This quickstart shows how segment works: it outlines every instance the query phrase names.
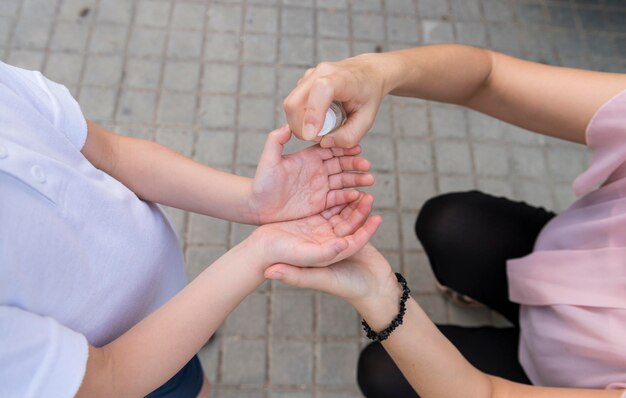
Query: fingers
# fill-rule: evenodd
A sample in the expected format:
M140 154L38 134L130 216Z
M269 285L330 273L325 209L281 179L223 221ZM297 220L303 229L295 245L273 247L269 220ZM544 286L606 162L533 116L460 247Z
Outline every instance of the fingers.
M333 85L332 77L325 77L317 80L312 84L306 104L303 118L302 135L305 140L311 140L315 139L323 124L327 110L332 102L335 91Z
M354 201L358 199L360 194L358 191L352 190L333 190L328 192L326 200L326 208L331 208L335 207L339 205L343 205Z
M303 139L302 132L302 123L304 111L304 106L309 89L312 83L311 79L305 79L287 96L283 102L283 106L288 123L292 131L298 138Z
M335 215L339 214L346 206L345 204L341 205L337 205L333 207L329 208L325 210L321 213L320 214L324 219L328 220L332 218Z
M327 240L321 243L311 242L305 244L299 247L300 255L297 257L301 260L297 265L306 266L324 266L335 262L335 258L349 247L349 242L343 237L336 237Z
M351 156L360 154L362 149L359 145L357 145L351 148L344 148L334 147L330 148L335 156Z
M379 214L375 214L368 219L355 233L348 238L348 244L353 248L355 253L363 247L369 242L376 232L382 223L382 218Z
M261 157L261 161L268 161L272 163L277 163L282 158L283 146L288 142L291 137L291 132L288 125L283 125L283 126L269 133L265 143L264 149Z
M344 70L335 63L324 62L314 68L307 70L296 86L287 97L283 103L288 122L296 136L304 140L319 141L318 134L323 124L326 112L333 100L344 102L350 100L354 95L355 90L347 87L355 80L353 73Z
M333 284L332 282L333 274L331 270L325 267L319 268L304 268L283 264L274 264L265 270L264 274L265 278L279 280L284 283L295 287L316 289L322 291L327 291L327 288Z
M354 156L360 154L362 150L360 146L356 146L351 148L340 148L336 147L330 148L322 148L318 146L310 147L312 148L316 148L322 159L323 160L328 160L334 157L349 156Z
M328 221L333 227L334 237L321 242L307 242L298 247L298 251L296 255L298 259L297 266L316 267L325 266L346 258L355 253L366 244L376 231L382 219L377 215L368 218L372 208L373 198L371 194L360 193L360 199L352 202L341 210L340 214L334 216Z
M338 214L329 219L330 222L336 235L341 237L345 237L356 232L359 227L363 226L372 209L373 201L373 196L362 192L360 199L351 203L347 206Z
M355 171L364 172L369 171L371 166L370 162L366 159L361 157L355 156L343 156L339 157L335 157L331 159L324 161L325 166L329 175L341 173L343 171Z
M373 215L360 227L351 235L346 236L342 238L346 242L344 250L338 251L333 259L327 260L326 264L315 264L318 266L322 266L332 264L347 258L355 254L367 244L376 232L382 222L382 219L380 215Z
M373 125L378 108L370 109L371 107L359 108L356 112L351 113L345 124L334 131L321 138L320 145L324 148L336 147L349 148L356 146L371 127Z
M374 177L370 174L366 174L348 173L344 173L336 174L329 176L329 185L330 189L334 190L348 188L367 186L371 186L374 182Z

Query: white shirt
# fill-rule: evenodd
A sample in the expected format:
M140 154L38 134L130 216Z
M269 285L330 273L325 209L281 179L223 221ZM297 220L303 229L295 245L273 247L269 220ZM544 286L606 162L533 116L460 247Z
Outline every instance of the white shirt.
M78 105L66 88L46 79L39 73L15 68L0 62L0 397L72 397L76 392L84 376L88 345L101 346L115 339L177 293L186 283L182 254L173 229L157 206L143 201L121 183L93 166L80 152L87 135L85 119Z

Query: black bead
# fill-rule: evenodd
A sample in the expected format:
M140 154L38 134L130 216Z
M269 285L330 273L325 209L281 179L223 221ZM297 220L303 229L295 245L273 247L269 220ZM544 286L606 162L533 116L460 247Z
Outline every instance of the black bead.
M374 332L364 319L361 323L368 338L375 341L385 341L395 329L403 323L403 318L406 312L406 302L409 298L410 290L404 277L398 273L394 273L403 290L399 305L400 309L398 314L391 322L387 328L378 333Z

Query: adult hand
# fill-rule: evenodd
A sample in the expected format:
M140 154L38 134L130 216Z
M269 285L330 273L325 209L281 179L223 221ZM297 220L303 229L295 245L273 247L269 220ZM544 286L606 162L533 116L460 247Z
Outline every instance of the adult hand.
M360 193L358 198L350 203L333 207L319 214L296 220L263 225L254 231L250 238L257 246L264 263L269 265L278 263L285 264L292 264L304 267L322 267L349 257L366 245L378 228L382 220L378 214L368 218L372 208L373 198L370 194Z
M354 201L359 197L359 191L343 189L373 185L374 177L370 174L363 174L370 170L370 163L365 159L357 156L361 151L359 146L347 149L339 148L325 148L315 145L290 155L283 156L283 147L289 140L291 136L288 126L283 126L269 134L256 171L249 200L250 212L259 224L297 219L320 213L327 209Z
M338 101L342 103L348 117L346 123L333 132L321 138L320 145L324 147L334 147L350 148L357 145L373 123L383 98L393 88L387 86L388 78L397 68L398 61L395 57L384 54L364 54L337 62L325 62L307 71L284 101L284 107L289 125L292 131L298 138L311 141L320 141L317 135L323 125L326 112L332 101Z
M392 306L397 305L400 289L394 273L384 256L369 243L352 256L344 260L323 268L305 268L284 264L276 264L267 268L264 273L266 278L279 280L284 283L294 286L319 290L342 298L355 307L359 311L378 306L383 302L390 302Z

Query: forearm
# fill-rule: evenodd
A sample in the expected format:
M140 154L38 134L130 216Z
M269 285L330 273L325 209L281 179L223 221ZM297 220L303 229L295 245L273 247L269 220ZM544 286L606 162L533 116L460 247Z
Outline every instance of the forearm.
M384 347L417 393L424 398L456 398L461 396L483 398L491 397L491 382L488 376L474 368L440 332L414 300L410 298L407 302L407 311L402 325L392 332L389 338L382 343ZM398 311L398 302L401 292L399 291L387 300L377 299L375 304L356 307L358 311L374 330L378 331L387 327Z
M224 255L204 271L176 296L121 336L102 348L91 348L87 368L87 372L78 395L80 397L143 397L173 376L178 370L195 355L232 310L250 293L264 281L262 270L258 257L247 246L247 240Z
M88 137L83 153L96 166L124 184L141 199L211 216L242 223L256 223L249 209L248 200L251 189L251 179L223 172L194 161L163 146L149 141L114 134L95 124L90 122Z
M517 383L483 373L471 365L438 329L414 300L410 298L407 302L407 309L403 323L382 344L416 392L423 398L456 398L461 396L476 398L620 398L621 391L609 390L540 387ZM374 330L382 330L388 326L398 310L398 299L402 292L397 286L388 290L389 294L380 295L375 299L353 305Z
M585 129L597 109L612 97L626 88L626 75L597 72L550 66L518 59L487 50L461 45L435 45L415 48L388 53L398 66L387 80L388 91L395 95L420 97L424 99L463 105L532 131L581 143L585 142Z
M119 149L119 160L113 171L114 177L126 185L142 199L202 214L242 223L254 223L247 206L247 199L250 195L251 179L220 171L203 165L160 145L144 140L122 137Z
M386 77L385 85L386 89L391 95L415 97L441 102L461 104L467 103L488 81L492 68L492 53L487 50L461 45L434 45L413 48L386 53L381 56L388 56L397 67L392 69Z

